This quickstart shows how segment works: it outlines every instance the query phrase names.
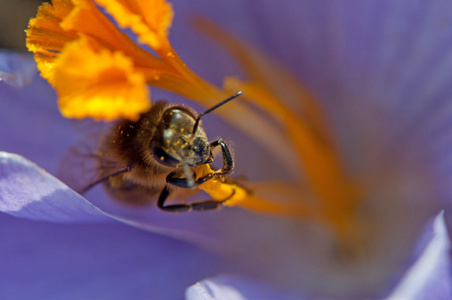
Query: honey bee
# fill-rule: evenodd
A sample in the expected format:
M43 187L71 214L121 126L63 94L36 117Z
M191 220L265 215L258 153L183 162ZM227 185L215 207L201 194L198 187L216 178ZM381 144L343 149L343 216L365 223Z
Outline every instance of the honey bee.
M156 102L148 112L142 114L137 122L124 119L117 121L109 132L104 137L99 146L100 159L97 164L98 176L97 180L79 190L82 194L101 182L109 194L121 201L134 204L146 203L157 198L157 208L167 212L185 212L193 210L210 210L219 208L221 204L233 195L222 201L208 200L191 203L166 204L167 197L179 198L193 192L191 188L195 187L213 178L220 178L231 173L234 167L233 157L226 143L221 139L209 142L201 122L201 117L241 95L240 91L198 115L190 106L178 104L172 104L162 101ZM217 147L221 147L223 166L212 173L197 178L194 168L206 164L211 164L214 160L212 150Z

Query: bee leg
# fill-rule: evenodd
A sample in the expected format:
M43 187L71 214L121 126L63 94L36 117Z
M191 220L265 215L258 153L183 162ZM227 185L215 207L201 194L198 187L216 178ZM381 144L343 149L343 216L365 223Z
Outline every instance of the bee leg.
M233 197L235 193L235 188L232 193L232 194L222 201L208 200L196 202L189 204L179 204L164 206L165 201L171 192L167 187L165 187L159 197L158 202L158 208L164 211L177 213L182 212L186 212L194 210L199 211L215 210L220 208L224 202L228 200Z
M206 200L204 201L196 202L191 204L192 209L197 211L201 211L214 210L218 209L221 207L222 203L214 200Z
M187 212L192 210L192 206L184 204L180 204L164 206L164 204L166 200L171 193L171 192L166 185L165 187L160 194L158 201L158 208L164 211L168 212L172 212L176 213L181 212Z
M218 140L211 142L210 145L211 148L214 148L218 146L221 146L223 158L223 167L219 170L215 171L215 175L224 175L229 174L232 170L234 166L232 155L229 149L222 139L218 139Z
M199 211L203 211L210 210L219 209L223 204L225 202L234 196L236 191L234 189L230 196L220 201L210 200L201 201L192 203L191 205L193 210Z
M190 186L187 179L185 178L174 177L175 173L176 172L171 172L166 178L167 183L171 184L172 185L183 188L190 188L195 187L209 180L214 177L215 173L211 173L205 176L201 177L194 181L194 185ZM196 174L194 174L193 177L196 177Z

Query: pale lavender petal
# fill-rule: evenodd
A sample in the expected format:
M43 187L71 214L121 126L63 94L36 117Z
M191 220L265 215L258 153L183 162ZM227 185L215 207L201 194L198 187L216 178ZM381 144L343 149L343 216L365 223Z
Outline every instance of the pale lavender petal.
M17 217L34 220L58 222L76 222L107 221L111 219L105 215L89 202L48 173L34 164L20 156L4 152L0 152L0 211Z
M16 218L0 213L0 299L44 299L48 300L67 299L119 299L182 299L186 288L198 280L217 273L221 266L214 256L186 243L141 231L119 223L99 224L60 224L32 221Z
M212 278L206 279L191 286L186 291L186 300L231 300L262 299L296 300L308 299L304 297L290 295L290 293L273 288L267 284L244 277L231 275L223 275Z
M2 81L8 84L17 88L23 87L31 83L34 78L37 74L36 64L31 54L23 54L15 53L5 50L0 50L0 82Z
M452 275L451 242L445 225L443 212L434 220L433 236L427 245L422 254L416 262L409 269L399 285L395 289L387 299L390 300L417 300L430 299L441 300L452 299Z
M447 231L451 240L452 240L452 203L445 208L444 214L445 222L447 229Z

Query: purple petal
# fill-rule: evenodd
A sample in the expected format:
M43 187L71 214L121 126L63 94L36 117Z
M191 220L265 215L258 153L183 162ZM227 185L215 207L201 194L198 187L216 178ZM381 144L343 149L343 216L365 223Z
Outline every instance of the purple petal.
M17 88L23 87L31 83L34 78L37 74L36 64L31 54L20 54L11 52L4 50L0 50L0 81L3 81L8 84Z
M419 258L407 272L402 281L395 289L387 299L408 299L412 300L433 299L441 300L452 299L452 266L451 251L452 249L450 240L444 220L444 214L442 213L434 220L434 228L433 237L427 245L422 254Z
M0 150L13 153L17 153L38 164L49 172L55 175L61 159L70 146L76 144L80 138L70 120L63 118L58 111L56 94L44 79L37 77L31 84L21 89L17 89L0 83L0 135L2 138L0 142Z
M187 289L185 294L187 300L234 300L257 299L278 299L285 300L296 299L300 300L305 299L298 296L294 296L282 291L274 289L267 284L248 279L244 277L227 275L223 275L201 281L192 286Z
M182 299L186 288L198 280L216 273L221 268L217 260L210 254L183 242L152 234L117 223L99 224L57 224L19 219L0 213L0 299L174 299Z
M452 200L449 205L445 207L444 216L445 222L448 234L449 234L449 239L452 240Z
M109 218L78 194L73 191L64 184L42 169L20 156L4 152L0 152L0 211L17 217L35 220L58 222L76 222L105 221L109 220Z

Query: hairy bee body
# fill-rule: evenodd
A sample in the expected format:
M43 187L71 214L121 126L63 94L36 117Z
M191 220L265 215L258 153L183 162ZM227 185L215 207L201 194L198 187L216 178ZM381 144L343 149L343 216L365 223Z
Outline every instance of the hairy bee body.
M161 192L165 187L171 190L171 198L184 198L192 195L194 191L177 187L166 182L166 178L170 173L175 172L176 177L181 177L185 174L182 167L165 166L154 157L149 150L149 146L162 119L163 113L169 109L174 110L181 110L191 116L193 121L191 126L193 126L197 114L189 106L169 104L161 101L155 103L149 111L141 115L139 120L135 122L124 119L117 121L109 133L105 136L103 141L100 146L100 154L108 156L108 160L99 160L99 176L104 177L110 175L105 173L109 168L101 163L111 164L112 159L124 168L129 167L131 171L110 177L104 181L104 185L109 193L115 198L123 202L131 204L144 204L155 201ZM201 126L197 131L197 135L207 138L203 128Z
M76 169L82 169L87 160L71 164L69 159L65 160L65 167L60 178L81 194L86 192L96 185L102 183L112 197L123 202L131 204L146 204L154 201L161 210L169 212L184 212L194 210L210 210L219 208L226 199L220 201L214 200L208 200L187 204L180 202L175 204L171 203L172 199L182 199L190 196L196 191L194 188L213 178L225 180L224 176L231 173L234 166L231 153L227 145L220 139L209 142L200 120L202 116L221 106L242 94L240 91L198 115L192 108L185 105L171 104L163 101L155 102L149 111L142 114L136 122L124 119L118 120L104 136L98 139L97 154L89 155L91 161L95 161L96 180L91 180L89 185L81 185L72 175ZM214 159L212 150L217 147L221 148L223 159L223 168L203 175L197 178L195 168L199 166L212 163ZM69 176L65 176L67 170L71 171Z

